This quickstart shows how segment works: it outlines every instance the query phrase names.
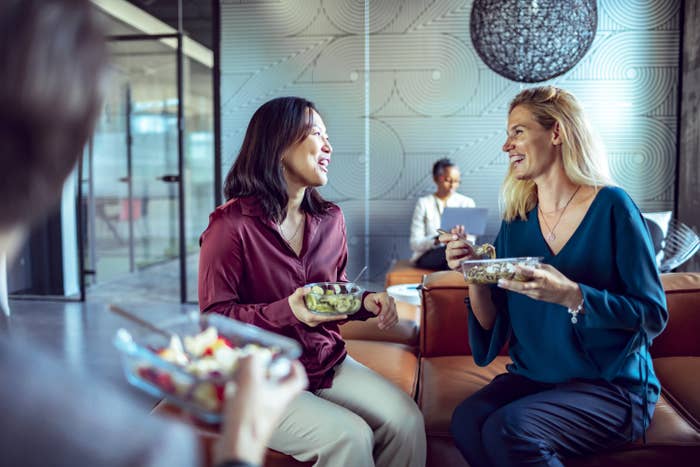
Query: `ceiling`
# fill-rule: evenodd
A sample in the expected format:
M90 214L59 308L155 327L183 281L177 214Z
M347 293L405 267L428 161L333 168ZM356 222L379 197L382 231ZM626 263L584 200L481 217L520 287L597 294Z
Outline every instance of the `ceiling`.
M176 102L177 93L176 68L176 54L172 44L167 45L164 40L143 39L145 40L110 40L109 45L114 83L129 82L133 102L140 104L151 102ZM185 114L189 116L211 112L213 91L211 66L203 65L201 61L188 54L185 49L184 76L184 91L186 95ZM211 2L207 0L182 2L185 11L183 27L190 38L207 47L206 39L211 43L211 17L206 22L203 17L211 12ZM173 28L177 28L177 0L129 0L130 3ZM98 8L97 13L101 17L108 35L143 35L145 31L122 21ZM188 3L198 7L206 4L207 8L189 8ZM121 85L117 84L113 91L118 93Z
M211 50L214 48L212 33L212 0L181 0L183 12L183 30L193 39ZM178 29L178 0L128 0L128 2L152 15L175 29Z

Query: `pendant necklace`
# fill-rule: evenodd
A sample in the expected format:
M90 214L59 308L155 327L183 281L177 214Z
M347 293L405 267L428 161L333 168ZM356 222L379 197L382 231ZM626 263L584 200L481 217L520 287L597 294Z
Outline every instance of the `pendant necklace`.
M295 238L300 230L301 226L304 222L303 218L298 224L295 231L293 235L289 238L286 237L282 228L282 224L281 223L277 223L280 234L287 243L291 245L291 243Z
M564 213L567 208L581 187L581 185L579 185L562 209L560 214L554 226L550 228L549 224L548 224L544 214L538 202L538 210L544 223L546 227L549 231L549 233L545 235L545 240L549 243L553 242L556 238L554 231L557 227L562 219Z

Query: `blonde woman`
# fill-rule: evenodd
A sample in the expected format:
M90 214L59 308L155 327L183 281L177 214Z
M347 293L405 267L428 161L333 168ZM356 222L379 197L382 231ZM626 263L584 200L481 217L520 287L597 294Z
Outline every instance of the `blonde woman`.
M506 372L460 404L453 414L451 430L458 447L471 466L504 465L562 465L562 458L584 455L623 444L642 436L649 424L660 389L648 350L651 340L663 330L667 320L666 302L655 263L653 248L640 211L627 194L609 181L604 153L598 148L575 96L550 85L521 91L510 104L504 150L509 159L509 170L503 185L504 217L495 245L499 257L543 256L541 268L520 268L527 281L500 280L497 286L470 285L468 305L469 338L476 364L488 365L507 341L512 362ZM446 254L450 268L457 269L461 260L472 257L473 247L456 233L442 235L440 241L448 241Z

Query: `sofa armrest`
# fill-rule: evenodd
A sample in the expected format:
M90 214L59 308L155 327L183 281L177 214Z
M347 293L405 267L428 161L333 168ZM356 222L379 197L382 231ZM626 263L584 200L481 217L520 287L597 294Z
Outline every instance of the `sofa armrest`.
M400 284L405 284L420 283L426 274L430 274L433 270L416 267L409 260L405 259L403 260L395 260L386 274L385 281L385 287Z
M372 318L365 321L348 321L340 326L341 337L346 340L352 339L359 340L379 341L403 344L411 348L417 352L418 346L418 339L420 324L420 315L419 306L401 301L396 301L397 312L399 317L399 322L393 328L386 330L379 329L377 320Z
M464 300L468 292L468 287L462 275L453 271L441 271L426 275L423 280L421 294L422 308L421 325L419 334L420 352L422 357L431 357L461 355L471 355L468 339L468 327L466 306Z
M690 273L668 273L660 275L666 295L669 318L665 329L654 341L650 350L653 358L680 356L700 356L700 273L694 272Z

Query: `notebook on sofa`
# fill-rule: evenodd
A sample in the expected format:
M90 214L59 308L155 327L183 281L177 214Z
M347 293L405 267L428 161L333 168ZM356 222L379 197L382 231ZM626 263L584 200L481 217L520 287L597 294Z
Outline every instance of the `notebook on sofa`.
M441 222L441 228L448 231L458 225L464 225L467 232L474 235L482 235L485 233L488 210L487 208L455 207L446 207L442 213Z

